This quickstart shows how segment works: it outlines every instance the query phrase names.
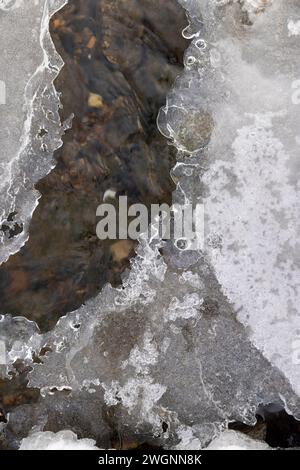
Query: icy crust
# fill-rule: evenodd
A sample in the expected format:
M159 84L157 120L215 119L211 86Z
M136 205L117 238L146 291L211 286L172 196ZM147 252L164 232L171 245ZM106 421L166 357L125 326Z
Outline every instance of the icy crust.
M296 392L300 394L300 342L299 289L300 283L299 242L300 227L299 168L300 88L299 37L296 33L300 15L300 3L294 0L254 1L222 1L189 0L180 2L192 13L192 25L185 33L194 40L186 55L186 72L178 81L160 120L162 130L184 154L190 154L192 158L185 161L188 168L194 160L192 183L191 199L204 201L206 218L206 254L225 295L238 313L238 319L248 328L254 343L272 363L281 370L292 384Z
M280 402L285 406L285 399L291 412L298 416L300 403L283 375L267 361L251 343L243 326L238 323L230 306L220 291L217 281L203 257L197 253L179 253L171 244L164 246L164 258L160 253L160 245L142 241L130 272L124 281L124 287L117 289L107 286L99 296L77 311L61 319L54 330L42 336L31 326L31 332L26 332L27 346L42 362L38 364L23 353L23 360L34 369L29 374L29 387L39 388L42 394L37 404L20 406L11 412L5 434L17 444L33 428L37 431L70 429L86 437L95 439L100 447L107 447L107 436L116 428L120 434L128 434L138 442L142 439L158 443L167 448L203 448L225 428L230 421L240 421L250 424L255 424L255 413L260 403ZM105 417L113 416L112 424Z
M24 1L2 0L0 4L0 36L1 46L0 69L0 139L1 143L0 156L0 217L2 230L0 232L0 263L6 260L12 254L18 251L27 239L28 227L31 216L38 202L39 194L34 188L34 184L48 173L54 165L53 153L62 143L61 137L63 132L58 111L60 102L53 83L63 65L63 61L55 50L49 31L49 19L67 0L28 0Z
M287 83L290 90L290 68L298 69L294 55L298 49L297 36L288 34L287 19L296 21L298 13L294 2L275 2L266 9L247 13L246 2L219 2L189 1L181 3L189 10L191 21L184 34L194 40L186 55L186 71L178 80L159 119L160 130L178 147L178 162L172 173L177 189L174 194L174 202L205 201L209 232L206 252L180 251L173 242L163 243L141 239L131 270L125 277L121 288L115 289L108 285L98 297L60 320L53 331L42 335L30 323L21 334L22 358L31 368L28 387L40 388L41 396L37 403L17 407L9 413L8 422L2 433L15 448L31 432L71 430L82 437L95 439L99 447L109 447L111 435L125 436L129 442L153 442L168 448L199 449L205 447L235 420L254 425L256 410L260 404L280 403L299 420L300 400L291 385L291 367L282 366L281 360L288 361L284 347L290 347L290 322L281 323L280 333L287 330L284 346L273 318L278 307L294 306L295 272L291 268L285 280L287 258L293 250L282 250L283 243L294 243L291 219L294 215L297 163L293 135L298 117L291 104L287 109ZM282 252L282 268L274 264L271 279L269 254L259 246L262 234L256 239L251 231L260 229L260 216L253 216L256 226L243 230L243 219L262 208L273 235L267 239L267 247ZM252 310L252 301L264 307L263 296L272 303L274 310L269 309L258 317L258 310ZM9 357L15 357L13 338L19 335L3 337ZM264 278L279 283L277 304L269 284L262 284ZM268 272L259 285L256 280L262 263ZM288 280L294 287L283 292L279 284ZM285 220L277 212L287 210L286 196L291 203ZM275 211L269 204L277 194L278 204ZM3 322L21 321L4 316ZM278 25L278 35L273 34L275 20ZM275 346L269 331L277 334ZM296 318L293 309L289 308L290 318ZM277 356L269 354L276 346ZM244 244L244 251L234 248ZM272 239L275 231L279 240ZM14 371L11 362L7 369Z

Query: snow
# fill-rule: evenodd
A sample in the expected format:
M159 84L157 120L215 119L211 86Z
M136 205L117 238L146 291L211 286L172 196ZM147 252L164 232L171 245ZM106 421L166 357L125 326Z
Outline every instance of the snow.
M19 450L27 451L34 450L99 450L96 446L94 441L90 439L78 439L76 435L72 431L64 430L57 433L47 432L38 432L34 433L28 437L23 439Z

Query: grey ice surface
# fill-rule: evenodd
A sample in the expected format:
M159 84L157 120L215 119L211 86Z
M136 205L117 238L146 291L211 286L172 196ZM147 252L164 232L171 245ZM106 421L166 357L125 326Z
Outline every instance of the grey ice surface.
M17 252L27 239L28 225L39 198L39 194L34 188L34 184L49 172L54 165L53 153L61 144L62 129L58 112L59 99L52 82L57 76L63 64L62 60L56 52L49 33L49 19L52 14L65 4L66 0L0 0L0 41L1 45L0 68L0 221L1 230L0 235L0 263L6 260L10 254Z
M77 311L61 319L53 331L41 336L31 323L23 332L24 344L19 336L18 346L24 360L34 368L29 375L29 386L41 389L41 398L37 404L21 406L11 413L6 432L16 439L24 438L32 427L36 431L74 429L82 431L82 423L90 423L84 437L97 439L98 446L105 447L105 437L109 432L108 424L102 416L110 408L121 434L130 431L138 440L144 436L168 448L182 447L189 448L205 446L227 426L230 421L241 421L248 424L255 424L255 414L259 404L280 403L298 417L300 401L283 374L268 362L252 344L244 327L237 321L235 313L220 291L217 281L205 259L198 253L179 253L170 245L164 247L166 254L162 257L157 246L144 241L140 246L131 270L124 281L124 287L117 289L107 286L99 296ZM29 354L35 351L37 355L43 347L51 351L41 357L42 364L33 364ZM10 332L17 320L7 316L1 320ZM163 422L168 430L163 433Z

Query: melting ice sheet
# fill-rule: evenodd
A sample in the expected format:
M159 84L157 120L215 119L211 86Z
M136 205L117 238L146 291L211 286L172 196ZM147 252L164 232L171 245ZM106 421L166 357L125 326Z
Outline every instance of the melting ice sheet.
M34 189L34 184L49 172L53 166L53 153L61 144L62 131L58 111L59 99L54 87L53 83L63 64L61 59L55 50L49 32L49 18L54 12L65 4L66 0L0 0L0 39L1 45L0 68L0 140L1 144L0 155L0 225L2 229L0 233L0 262L4 261L13 253L17 252L26 241L29 221L38 202L39 194Z
M296 417L300 418L299 379L300 375L297 354L299 260L297 238L299 234L298 179L298 131L299 41L297 25L300 18L300 11L296 1L230 1L180 0L190 15L190 24L183 33L193 41L186 55L186 71L177 81L159 118L160 129L178 147L178 162L172 173L177 185L173 202L205 202L207 235L205 252L180 251L172 241L165 243L141 239L130 273L125 275L122 288L106 287L99 296L78 310L61 319L53 331L41 336L35 324L8 316L2 317L0 322L6 349L6 374L13 369L17 356L33 368L29 376L29 386L41 389L41 397L35 404L20 406L11 411L3 434L15 447L31 432L73 430L82 437L95 439L99 447L106 447L107 437L117 430L138 442L142 439L171 448L198 449L207 446L232 420L255 424L255 411L261 403L280 402ZM236 445L235 437L230 443Z

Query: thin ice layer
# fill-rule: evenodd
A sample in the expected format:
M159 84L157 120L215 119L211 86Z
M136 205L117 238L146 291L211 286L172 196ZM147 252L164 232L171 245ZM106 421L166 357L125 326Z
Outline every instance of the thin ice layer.
M0 36L1 46L0 69L0 139L1 143L0 156L0 227L0 263L6 260L10 254L17 252L26 241L29 221L38 202L39 194L34 188L34 184L49 172L53 166L53 153L61 144L62 129L58 112L59 99L53 84L63 64L62 60L55 50L49 32L49 20L51 15L66 3L66 0L29 0L23 1L1 0L0 5Z

